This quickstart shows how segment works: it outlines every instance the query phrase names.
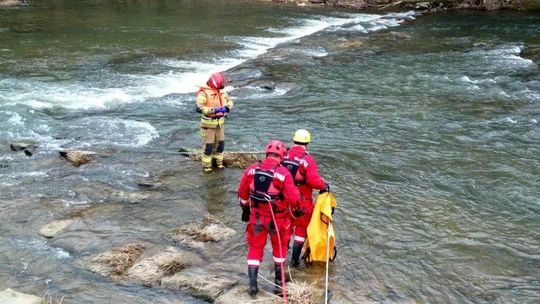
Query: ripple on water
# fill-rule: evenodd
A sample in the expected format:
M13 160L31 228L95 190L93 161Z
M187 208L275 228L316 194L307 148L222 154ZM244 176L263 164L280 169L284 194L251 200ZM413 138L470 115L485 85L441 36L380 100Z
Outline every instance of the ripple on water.
M42 240L36 239L21 239L13 237L8 238L10 243L19 248L27 250L31 252L40 254L45 255L51 255L57 259L66 259L72 256L67 252L61 248L56 248L51 246L46 242Z

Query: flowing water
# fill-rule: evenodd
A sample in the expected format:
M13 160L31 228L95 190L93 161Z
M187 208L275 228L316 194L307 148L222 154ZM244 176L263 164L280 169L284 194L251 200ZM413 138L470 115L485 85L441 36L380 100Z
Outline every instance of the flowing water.
M203 212L210 212L238 232L233 239L195 251L208 261L244 279L246 245L235 191L242 169L231 169L203 176L200 165L174 153L179 146L199 147L198 116L194 110L194 90L214 71L224 71L235 106L226 127L227 150L261 150L268 139L278 138L288 142L297 127L312 131L311 150L338 201L335 224L339 257L330 269L330 286L338 303L540 303L540 14L521 12L452 12L423 16L413 12L372 14L320 8L303 8L253 1L76 1L46 0L32 2L25 8L0 10L0 291L8 287L73 303L205 303L185 293L125 283L115 283L83 269L84 259L118 244L139 240L160 245L173 245L164 236L169 230L200 219ZM58 150L69 148L115 152L93 158L92 163L76 168L58 157ZM59 236L48 241L35 232L47 222L67 217L77 221ZM325 270L316 266L295 272L296 277L320 284ZM30 141L39 145L32 157L9 150L10 142ZM142 181L160 184L156 189L144 190L137 185ZM267 256L262 274L270 277L270 260Z

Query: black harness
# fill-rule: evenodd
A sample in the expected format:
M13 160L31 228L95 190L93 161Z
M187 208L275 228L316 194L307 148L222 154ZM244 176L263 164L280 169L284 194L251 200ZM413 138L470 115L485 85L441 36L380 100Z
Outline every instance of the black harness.
M302 181L297 181L296 178L299 169L300 161L298 160L290 159L286 159L282 161L283 166L284 166L288 169L292 176L294 180L296 186L302 185L306 183L306 179L300 180ZM307 154L305 151L300 158L300 160L304 160L303 159Z
M260 168L260 166L255 169L255 173L253 177L254 189L250 189L249 197L250 197L256 209L259 204L264 204L272 202L275 207L275 203L280 199L280 195L272 195L268 193L274 179L274 174L276 169L280 165L275 165L272 169L268 170L264 170Z

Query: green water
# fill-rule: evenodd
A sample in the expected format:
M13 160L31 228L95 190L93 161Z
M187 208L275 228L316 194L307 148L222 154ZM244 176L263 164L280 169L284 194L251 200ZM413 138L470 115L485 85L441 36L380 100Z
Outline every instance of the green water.
M193 112L195 85L206 79L210 70L225 70L236 106L226 125L228 150L260 150L271 137L289 141L296 128L310 129L314 138L310 148L337 198L336 229L339 257L331 267L330 286L336 303L538 303L540 288L540 72L540 14L521 12L455 12L413 17L413 13L371 15L320 8L302 8L265 2L239 1L37 1L24 8L0 10L0 285L0 291L8 287L39 295L65 296L63 303L205 303L187 293L125 283L117 284L85 270L81 263L89 256L133 240L184 247L166 240L165 233L184 224L201 220L202 212L208 211L238 232L234 238L194 251L208 262L207 269L247 284L245 272L246 245L235 190L243 170L231 169L204 177L198 164L173 153L178 146L199 147L197 115ZM95 159L87 165L76 169L57 157L57 150L70 147L93 150L112 148L119 152ZM90 206L97 207L56 238L47 240L35 233L41 226ZM9 151L8 144L21 139L39 143L38 152L31 158ZM294 277L321 285L323 268L313 267L293 272ZM142 180L161 183L155 191L143 190L136 185ZM271 278L269 256L264 262L263 275Z

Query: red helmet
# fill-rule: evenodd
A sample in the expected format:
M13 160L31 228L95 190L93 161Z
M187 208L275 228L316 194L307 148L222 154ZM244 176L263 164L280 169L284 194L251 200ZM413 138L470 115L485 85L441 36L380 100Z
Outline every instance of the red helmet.
M212 88L220 90L224 88L225 84L225 80L222 74L218 72L216 72L211 75L206 84Z
M285 156L286 150L286 146L281 141L277 140L270 140L267 145L265 151L268 156L268 153L274 153L278 155L282 158Z

